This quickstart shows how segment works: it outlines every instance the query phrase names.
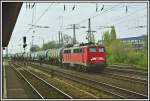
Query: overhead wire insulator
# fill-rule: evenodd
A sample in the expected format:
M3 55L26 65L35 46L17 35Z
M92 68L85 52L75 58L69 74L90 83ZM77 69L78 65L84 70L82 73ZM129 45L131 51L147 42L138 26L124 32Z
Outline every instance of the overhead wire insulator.
M128 11L128 7L126 5L126 14Z
M104 5L102 5L101 11L104 9Z
M64 12L66 9L65 4L64 6Z
M33 3L32 8L35 6L35 3Z
M72 9L72 12L75 8L75 4Z
M30 8L30 2L29 4L29 10Z
M96 13L98 9L98 5L96 3Z
M27 2L26 4L26 10L28 7Z

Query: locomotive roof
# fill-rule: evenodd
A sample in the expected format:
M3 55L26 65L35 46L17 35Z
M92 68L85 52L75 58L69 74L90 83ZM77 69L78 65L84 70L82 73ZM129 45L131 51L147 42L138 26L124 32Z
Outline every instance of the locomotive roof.
M96 47L94 46L101 47L105 47L102 45L87 45L85 46L76 46L72 47L64 48L64 50L69 49L73 49L86 47Z

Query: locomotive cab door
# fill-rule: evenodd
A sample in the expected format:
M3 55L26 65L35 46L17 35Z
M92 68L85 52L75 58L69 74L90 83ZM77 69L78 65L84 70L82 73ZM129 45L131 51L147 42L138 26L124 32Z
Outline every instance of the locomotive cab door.
M85 63L86 63L87 59L87 51L85 47L83 48L82 49L82 62Z

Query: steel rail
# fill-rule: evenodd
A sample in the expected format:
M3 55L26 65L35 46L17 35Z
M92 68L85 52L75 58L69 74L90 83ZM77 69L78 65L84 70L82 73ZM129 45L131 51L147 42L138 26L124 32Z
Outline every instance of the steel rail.
M147 80L142 79L128 76L124 75L122 75L114 73L103 72L103 74L114 76L111 78L116 78L122 80L127 80L133 82L142 84L147 85Z
M44 98L36 89L24 76L12 65L11 64L12 69L18 73L28 84L36 93L41 99L45 99Z
M114 89L116 89L116 91L120 92L118 91L124 92L129 95L131 94L134 98L134 95L136 99L136 97L143 98L147 98L147 95L142 94L132 91L119 87L115 86L102 82L94 80L87 78L85 78L79 75L75 75L67 73L62 73L66 75L66 74L70 76L73 76L80 79L90 81L88 82L93 82L93 83L98 85L102 85L109 88ZM113 94L118 96L122 98L128 98L126 96L122 95L114 94L113 92ZM61 73L63 72L58 72ZM109 92L110 92L110 91L109 90Z
M85 83L85 82L83 82L83 80L79 80L79 79L77 79L76 77L74 78L71 77L72 77L67 75L66 77L65 75L62 75L62 72L60 72L56 70L53 70L53 69L50 68L49 70L47 70L43 68L39 68L38 66L37 68L34 69L37 69L38 68L39 69L45 72L49 73L52 70L55 71L55 75L57 73L57 75L76 82L89 86L89 83L87 83L87 82ZM102 91L108 94L110 94L118 98L125 98L125 97L118 94L116 94L110 91L107 91L108 90L100 89L99 87L93 85L90 85L90 87L91 87L98 90ZM34 68L32 64L32 67ZM50 70L51 69L51 70ZM49 70L50 70L50 71Z
M72 99L74 97L72 97L58 88L52 85L43 79L39 77L33 73L29 71L24 69L25 71L29 73L35 77L40 80L47 85L53 88L57 91L64 95L65 97L66 95L66 98ZM22 68L20 65L16 64L16 65L21 67Z
M145 76L147 75L139 70L133 69L129 68L131 69L127 68L120 68L119 66L119 69L117 65L116 67L114 66L109 66L105 68L105 70L109 70L114 71L115 70L116 71L120 71L126 73L140 74L141 75Z

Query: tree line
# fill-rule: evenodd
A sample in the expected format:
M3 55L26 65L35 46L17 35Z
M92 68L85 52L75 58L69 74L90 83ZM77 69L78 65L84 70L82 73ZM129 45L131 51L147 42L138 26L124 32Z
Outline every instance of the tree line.
M144 66L143 70L144 69L147 69L148 62L147 61L147 37L146 35L144 41L144 45L143 49L138 51L134 48L130 42L123 42L118 39L117 40L117 35L115 29L115 28L113 25L110 32L108 31L104 32L102 36L102 42L106 48L106 59L108 64L122 63L125 64L131 64Z

